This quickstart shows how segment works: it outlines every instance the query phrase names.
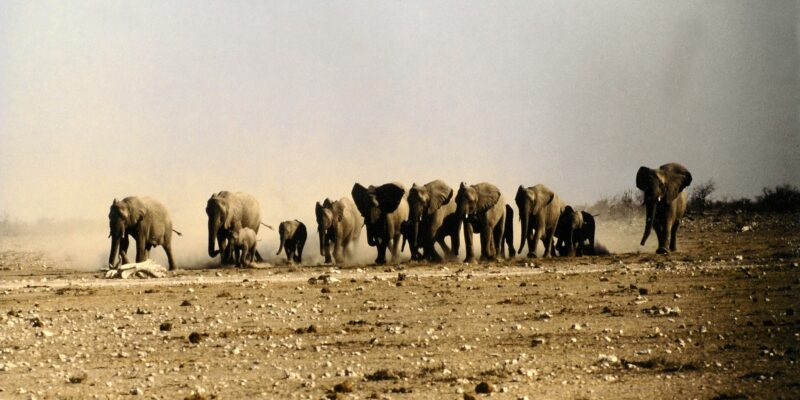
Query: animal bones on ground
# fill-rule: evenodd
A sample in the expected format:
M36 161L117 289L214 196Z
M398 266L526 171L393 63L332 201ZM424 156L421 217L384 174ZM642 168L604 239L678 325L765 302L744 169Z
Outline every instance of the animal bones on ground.
M140 278L160 278L166 276L167 269L163 266L155 263L149 259L143 262L125 264L116 269L111 269L106 272L105 277L107 279L119 279Z

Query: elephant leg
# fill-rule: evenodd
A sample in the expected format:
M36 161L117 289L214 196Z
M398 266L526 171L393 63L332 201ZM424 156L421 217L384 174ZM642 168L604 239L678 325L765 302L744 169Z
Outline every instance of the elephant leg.
M549 230L541 229L545 231L544 233L545 237L544 244L544 250L543 257L548 257L553 256L553 250L552 248L553 244L553 240L555 229L547 229ZM569 247L571 249L571 243Z
M533 237L528 236L528 243L529 251L527 257L531 258L535 258L537 257L536 253L538 246L539 241L542 240L542 229L536 229L533 233ZM545 242L545 257L547 254L547 249L549 244Z
M386 263L386 252L387 246L385 242L381 240L381 242L377 244L377 257L375 261L376 264L382 265Z
M667 254L667 244L669 232L672 224L667 220L663 220L654 226L656 231L659 245L656 251L657 254Z
M671 252L673 252L677 251L677 233L680 226L680 220L676 220L673 224L670 232L671 234L669 248Z
M494 259L505 258L505 251L504 247L503 238L505 224L505 220L501 219L495 227L493 234L492 232L494 255Z
M146 245L146 241L142 234L136 239L136 262L142 262L146 260L147 254Z
M392 257L392 263L394 263L398 261L399 257L399 247L401 239L401 235L398 233L395 237L391 239L391 243L389 243Z
M168 261L168 270L172 271L176 268L172 251L170 242L161 246L164 248Z
M469 263L474 261L473 242L473 228L471 223L465 222L464 225L464 237L466 252L465 262Z
M575 231L573 230L569 232L566 245L567 247L567 256L574 257L576 253L575 251L575 247L576 245L574 235L575 237Z
M256 249L252 251L252 257L253 257L255 261L259 262L259 263L264 261L263 257L262 257L257 249Z

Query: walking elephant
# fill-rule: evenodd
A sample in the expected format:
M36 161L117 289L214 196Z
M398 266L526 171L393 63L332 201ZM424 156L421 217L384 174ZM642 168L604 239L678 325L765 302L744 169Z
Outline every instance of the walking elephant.
M236 262L236 267L252 267L256 252L257 238L256 232L252 229L247 227L240 228L242 229L234 230L231 234L231 243L234 253L234 258Z
M435 180L422 186L413 184L408 194L409 217L407 222L409 243L413 260L424 259L436 262L443 260L434 247L435 243L439 244L444 253L444 257L451 259L457 257L460 245L459 232L459 219L455 212L457 207L454 197L454 190L441 180ZM449 236L451 247L444 241ZM419 254L419 248L423 249L423 255Z
M497 187L488 183L480 183L470 186L462 182L456 195L455 199L457 206L456 213L459 219L459 228L463 222L464 230L464 237L466 248L466 255L465 262L474 262L473 245L473 233L479 233L481 244L481 260L496 260L498 252L501 248L506 226L506 206L503 196Z
M244 227L252 229L257 234L261 224L272 230L271 226L261 223L260 216L260 206L257 200L252 195L242 192L221 191L212 195L207 202L206 211L208 218L208 255L213 258L221 253L222 265L234 263L232 248L230 242L231 233ZM260 263L263 259L256 249L254 256Z
M677 251L677 232L686 209L687 197L683 190L692 183L692 175L684 166L676 163L669 163L661 166L657 169L652 169L643 166L638 170L636 178L636 186L644 192L644 202L646 209L646 221L645 228L640 244L644 246L653 227L655 228L658 239L657 254L667 254L667 247L671 251Z
M358 240L364 221L353 202L350 198L344 197L332 203L328 198L321 204L317 201L315 209L320 245L320 255L325 257L325 263L332 263L332 255L336 263L343 263L352 258L352 248Z
M351 194L358 210L364 219L367 230L368 245L377 247L377 257L375 261L378 264L386 264L386 251L388 247L392 255L392 262L397 262L399 255L399 247L401 240L400 226L402 222L408 219L409 209L406 197L406 191L403 185L399 183L389 183L379 186L370 186L366 188L357 182L352 189Z
M287 261L290 263L294 262L301 263L302 259L302 254L307 238L307 233L306 226L301 222L297 220L292 220L290 221L285 221L280 223L278 230L280 238L280 244L276 255L279 255L283 249L286 253Z
M560 217L556 227L555 236L557 239L555 243L555 248L561 256L571 256L594 255L595 229L595 220L593 215L585 211L578 211L570 206L566 206Z
M515 199L519 212L521 227L521 240L518 252L521 254L527 240L529 250L527 256L535 258L539 240L544 243L544 258L552 255L552 243L559 218L565 207L563 203L557 195L544 185L538 184L530 187L519 186Z
M129 236L133 236L136 243L136 262L142 262L148 259L150 249L157 246L162 246L166 253L170 271L176 268L171 246L172 233L181 234L172 228L172 222L168 211L160 202L148 197L138 197L132 196L120 200L114 199L109 212L109 236L112 240L108 263L110 268L115 268L121 263L128 264L127 250L129 245Z

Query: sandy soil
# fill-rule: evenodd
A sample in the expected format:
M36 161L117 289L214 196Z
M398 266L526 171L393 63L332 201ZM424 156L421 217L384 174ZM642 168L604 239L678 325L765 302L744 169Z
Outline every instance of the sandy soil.
M99 279L100 274L61 270L58 262L13 243L13 238L1 238L0 268L0 398L253 398L485 398L697 398L701 399L800 398L800 370L797 364L800 341L800 293L800 215L730 215L695 217L681 233L682 252L666 256L633 253L568 259L530 260L475 265L406 263L398 266L280 267L249 269L180 270L163 279L128 281ZM491 394L475 393L487 387Z

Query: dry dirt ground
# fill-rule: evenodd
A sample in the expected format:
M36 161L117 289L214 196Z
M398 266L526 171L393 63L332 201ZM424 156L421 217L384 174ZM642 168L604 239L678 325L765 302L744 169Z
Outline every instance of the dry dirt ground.
M797 315L800 284L800 215L727 215L695 217L681 233L682 251L669 256L636 253L568 259L528 260L487 264L405 264L389 267L286 267L177 271L168 278L135 281L99 280L100 274L65 271L38 253L6 246L0 254L0 398L277 398L488 398L684 398L691 399L800 398L800 319ZM636 241L640 221L615 228L631 230Z

